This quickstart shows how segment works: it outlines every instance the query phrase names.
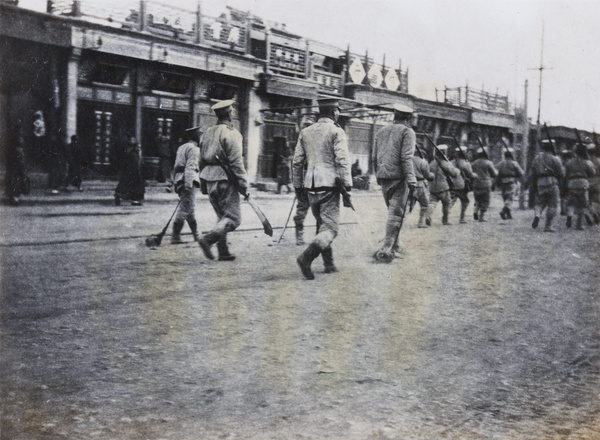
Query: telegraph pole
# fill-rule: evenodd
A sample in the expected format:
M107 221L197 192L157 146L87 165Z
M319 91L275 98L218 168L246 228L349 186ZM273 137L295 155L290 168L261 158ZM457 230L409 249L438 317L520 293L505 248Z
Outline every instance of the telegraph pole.
M541 119L540 121L541 109L542 88L543 72L545 70L552 70L552 68L546 67L543 62L544 46L544 23L542 23L541 53L540 62L539 67L528 70L539 70L539 93L538 100L537 125L537 140L539 140L541 128L540 129Z

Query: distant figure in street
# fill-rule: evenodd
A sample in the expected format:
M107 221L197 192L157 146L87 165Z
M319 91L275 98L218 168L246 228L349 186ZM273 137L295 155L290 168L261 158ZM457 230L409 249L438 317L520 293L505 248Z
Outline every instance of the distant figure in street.
M412 159L416 181L417 179L416 187L413 194L414 199L419 203L420 208L418 224L418 228L426 228L430 227L426 224L426 220L429 207L429 181L433 180L433 175L430 171L428 162L425 158L420 156L422 150L415 144L415 153Z
M175 154L171 145L170 138L164 134L159 135L159 182L166 182L166 186L165 190L168 192L172 192L174 182L173 177L173 170Z
M8 205L15 206L20 205L20 195L29 193L29 179L26 173L26 167L23 135L21 132L21 124L18 122L15 129L11 134L11 139L6 146L5 151L4 163L6 168L4 187Z
M528 178L528 186L536 188L535 194L534 207L535 216L531 226L535 229L538 226L543 210L547 208L546 213L546 217L545 232L556 232L552 226L553 220L557 213L559 206L559 186L564 177L564 168L559 158L554 155L555 149L553 142L547 139L541 141L541 151L537 154L532 163Z
M500 213L500 217L505 220L513 218L511 210L512 206L519 183L524 175L523 169L520 166L513 158L514 149L508 149L504 154L504 160L497 165L497 169L496 186L501 189L502 197L504 202L504 206Z
M434 160L429 163L430 171L434 177L430 187L430 197L429 210L426 222L427 226L431 225L431 218L439 200L442 204L442 225L451 225L448 219L451 205L451 189L450 185L452 181L458 177L460 173L445 156L448 149L448 145L442 144L437 146L434 155Z
M491 199L491 193L494 180L498 174L496 169L491 161L485 148L482 147L477 151L475 160L472 164L472 168L477 177L474 179L473 186L474 198L475 200L473 217L480 222L487 222L485 215L489 207Z
M83 191L82 182L82 178L84 159L84 153L78 139L78 135L71 135L71 141L67 147L68 166L65 186L74 185L79 191Z
M582 144L577 144L575 151L575 156L567 161L565 165L565 176L567 191L567 202L566 206L567 212L567 217L566 224L567 228L571 228L573 214L577 214L576 227L577 230L583 230L583 226L582 222L585 211L589 203L589 179L594 176L596 172L593 164L589 159L586 146Z
M280 162L277 167L277 189L276 193L280 195L281 188L285 186L287 194L291 192L290 183L291 183L290 172L290 163L292 158L290 156L287 152L287 147L280 157Z
M33 143L33 148L36 154L41 154L44 160L47 152L45 142L46 144L46 125L43 114L42 110L38 110L34 112L32 125Z
M317 235L302 254L297 257L297 262L304 277L310 280L314 279L311 263L321 254L323 258L326 273L336 272L331 244L336 237L339 229L340 199L341 191L349 191L352 185L350 156L345 132L337 123L340 112L339 101L335 99L319 99L319 117L317 122L303 129L299 135L293 161L293 181L295 190L304 189L308 192L308 200L317 224Z
M141 205L144 199L145 189L145 183L141 171L141 148L135 136L131 136L124 149L122 163L122 167L120 179L117 187L115 191L115 205L119 206L121 203L121 199L126 199L131 200L131 205L137 206Z
M59 193L59 189L64 189L65 178L66 174L66 149L63 141L56 133L52 132L49 136L46 145L46 155L45 162L48 172L48 187L51 195L55 195Z
M411 124L413 109L401 104L395 104L391 109L395 119L377 132L372 154L372 159L377 181L381 187L385 204L388 210L385 235L381 248L375 252L374 257L377 262L389 263L394 259L394 253L398 250L397 243L398 237L406 212L407 201L412 194L417 185L413 163L416 141L416 136Z
M451 209L457 199L460 200L461 209L459 222L462 224L467 223L465 217L466 211L470 202L468 194L472 189L474 180L477 179L477 175L473 172L471 164L467 159L467 146L461 146L456 148L453 163L454 167L459 170L459 174L453 181L453 187L451 193Z
M175 190L179 196L180 200L179 206L175 215L171 243L176 244L183 243L181 236L181 232L185 222L187 221L196 242L199 238L195 214L195 198L197 190L200 186L199 167L200 150L197 143L198 135L197 126L186 131L189 140L178 148L173 171L175 185Z
M228 251L227 234L236 229L241 223L241 207L240 194L248 195L248 182L243 160L242 134L232 126L233 100L225 100L219 102L211 107L218 119L216 124L206 130L200 141L200 179L205 181L206 191L218 219L212 230L202 235L198 240L199 245L207 258L214 259L211 248L216 242L219 261L233 261L236 257ZM229 181L227 174L217 160L217 156L229 167L237 182Z

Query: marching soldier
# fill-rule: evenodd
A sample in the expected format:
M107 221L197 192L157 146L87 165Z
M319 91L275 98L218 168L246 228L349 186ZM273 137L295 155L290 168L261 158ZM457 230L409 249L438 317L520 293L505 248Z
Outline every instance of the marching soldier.
M395 104L392 108L395 120L379 130L376 136L372 157L378 184L381 186L385 203L388 209L388 214L385 238L382 247L374 254L376 261L389 263L393 258L398 235L404 218L407 201L417 184L417 180L415 176L413 161L416 141L416 136L411 126L413 110L405 105Z
M557 213L559 206L559 185L562 181L564 177L564 169L559 158L554 155L555 149L553 141L546 139L541 141L541 151L537 154L532 163L529 175L529 185L536 187L535 208L535 216L532 224L532 228L537 228L543 210L547 208L546 213L546 217L545 232L555 232L552 226L553 220Z
M480 222L486 222L485 215L490 203L493 179L497 176L497 172L492 162L489 160L487 152L482 146L478 151L476 159L473 163L472 166L473 171L477 176L473 183L473 188L475 201L474 206L474 219Z
M319 120L301 131L297 142L293 162L293 181L296 190L304 188L308 193L309 204L317 223L317 233L313 240L300 256L296 259L303 275L310 280L315 279L310 264L322 253L326 273L336 272L331 244L337 235L339 227L340 203L340 191L350 190L352 185L350 157L345 132L337 123L340 114L339 101L335 99L320 99L319 103Z
M497 167L498 174L497 177L497 187L500 187L504 203L504 206L500 213L500 217L505 220L508 219L512 219L512 214L511 210L517 188L521 179L523 178L524 172L518 163L514 160L513 149L508 149L504 154L504 160L499 163Z
M199 166L200 150L196 141L198 135L197 131L198 127L194 127L185 131L189 141L179 147L176 154L175 163L172 172L175 190L179 196L180 202L173 223L173 231L171 241L172 244L178 244L183 243L181 236L181 232L185 222L187 221L193 235L195 242L199 239L195 214L195 198L197 189L200 185L199 172Z
M466 156L467 148L466 146L461 146L455 149L455 156L453 164L459 171L459 175L453 180L453 188L451 192L451 209L458 198L461 202L460 221L462 224L466 223L465 216L467 208L470 202L468 194L472 189L472 182L478 177L473 172L471 165Z
M595 175L589 179L590 184L589 191L589 205L588 209L592 216L596 224L600 224L600 150L590 138L586 138L584 141L588 152L590 155L590 159L594 166L595 170Z
M419 203L420 208L418 224L418 228L426 228L430 227L426 224L429 202L429 190L428 185L429 181L433 180L433 176L429 169L429 165L426 159L421 156L422 150L415 144L415 153L412 158L416 181L417 181L413 196L415 200Z
M447 159L445 155L448 150L448 145L443 144L437 146L434 155L434 159L430 164L430 170L434 177L433 181L430 187L430 200L428 216L426 221L427 225L431 225L431 217L439 200L442 204L442 225L451 225L448 219L451 203L450 185L454 179L458 177L460 173L458 169L453 166Z
M208 259L215 259L210 246L216 243L219 261L233 261L236 257L229 252L227 241L227 233L236 229L241 223L240 193L247 194L248 190L247 178L242 156L243 150L241 133L233 127L232 122L233 100L222 100L211 107L218 119L217 124L209 128L203 135L200 141L200 171L201 187L206 186L205 190L218 218L217 222L211 231L202 235L198 240L199 245ZM227 174L216 157L229 166L238 182L229 181Z
M565 165L565 176L567 191L567 205L566 203L567 215L566 225L569 229L572 224L572 217L575 212L577 216L576 230L583 230L582 219L589 202L589 196L588 192L589 186L589 179L596 174L593 163L589 159L586 146L579 143L575 150L575 156L567 161Z

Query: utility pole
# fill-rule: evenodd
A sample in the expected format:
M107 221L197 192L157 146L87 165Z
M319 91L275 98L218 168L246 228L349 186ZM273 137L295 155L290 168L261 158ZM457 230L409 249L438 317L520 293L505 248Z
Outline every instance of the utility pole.
M539 67L528 70L539 70L539 88L537 120L537 128L536 126L537 134L537 140L539 140L541 128L540 129L541 122L540 118L541 112L542 85L543 75L543 70L552 70L552 68L547 67L543 65L544 43L544 23L542 23L541 53L540 62Z

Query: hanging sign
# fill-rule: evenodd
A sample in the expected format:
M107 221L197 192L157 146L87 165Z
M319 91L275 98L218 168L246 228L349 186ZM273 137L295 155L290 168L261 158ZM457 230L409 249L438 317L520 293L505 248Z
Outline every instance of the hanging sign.
M385 77L385 84L389 91L397 91L398 88L400 84L400 81L395 70L396 69L390 69L387 73Z
M366 73L362 64L359 58L354 58L349 68L349 74L351 79L354 84L361 84L365 77Z
M368 73L368 79L371 86L376 88L380 87L383 81L383 76L381 70L381 66L376 65L372 65Z

